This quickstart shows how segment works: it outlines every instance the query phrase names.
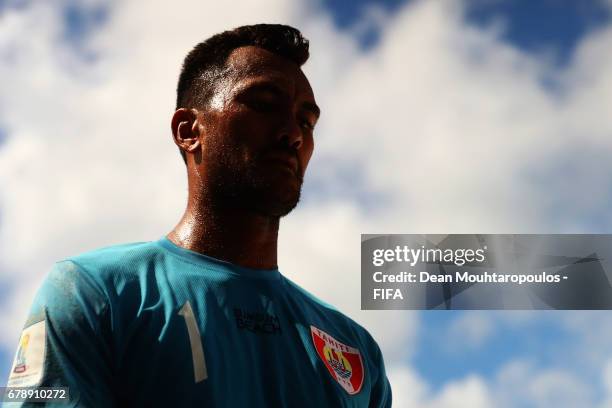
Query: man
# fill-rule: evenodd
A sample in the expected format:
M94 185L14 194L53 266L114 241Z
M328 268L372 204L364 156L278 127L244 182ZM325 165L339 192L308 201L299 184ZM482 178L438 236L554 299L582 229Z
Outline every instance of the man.
M29 336L29 345L20 358L19 371L14 364L9 382L11 386L68 386L72 404L82 406L389 407L392 397L380 350L367 331L330 306L318 300L281 275L277 267L277 236L280 218L290 212L298 202L305 169L313 151L313 129L320 113L308 81L299 67L308 59L308 43L294 27L264 24L240 27L214 36L195 47L185 59L178 83L176 110L171 123L174 140L186 163L189 189L187 208L178 225L165 237L157 241L115 246L76 256L56 264L37 295L22 336Z

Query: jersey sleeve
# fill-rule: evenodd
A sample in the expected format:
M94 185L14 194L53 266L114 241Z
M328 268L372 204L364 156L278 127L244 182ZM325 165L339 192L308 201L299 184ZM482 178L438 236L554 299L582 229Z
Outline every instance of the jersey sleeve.
M69 399L63 406L113 406L112 369L109 306L100 284L72 261L62 261L54 265L36 295L20 339L8 383L8 387L69 387ZM28 402L10 406L29 406Z
M372 408L392 408L392 393L389 381L387 377L383 358L382 354L377 344L375 348L377 354L378 368L378 377L373 386L369 407Z

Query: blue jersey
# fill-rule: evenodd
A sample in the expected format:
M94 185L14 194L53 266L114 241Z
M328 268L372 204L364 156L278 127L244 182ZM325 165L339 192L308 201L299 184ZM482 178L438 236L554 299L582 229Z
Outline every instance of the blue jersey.
M112 406L295 407L391 407L391 393L380 350L367 331L337 310L314 297L283 276L278 270L258 270L245 268L178 247L165 237L158 241L114 246L87 253L56 263L37 294L21 338L9 379L9 386L69 386L70 406Z

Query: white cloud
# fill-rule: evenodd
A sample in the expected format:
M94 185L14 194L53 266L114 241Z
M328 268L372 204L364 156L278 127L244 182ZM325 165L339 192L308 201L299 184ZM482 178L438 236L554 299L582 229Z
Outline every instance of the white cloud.
M450 383L444 386L440 393L429 405L432 408L460 408L467 407L484 408L491 407L495 405L489 394L485 382L480 378L476 376L469 376L459 381Z
M487 408L495 406L487 388L487 385L483 379L474 375L470 375L458 381L451 381L446 384L437 392L433 392L419 376L407 367L396 367L390 370L388 374L393 391L393 406L404 408L462 408L466 407L481 408Z
M592 388L583 384L579 377L567 372L558 372L550 371L539 374L536 378L530 379L530 383L528 389L536 406L541 407L561 407L592 406Z
M602 375L603 381L604 382L605 398L604 402L601 404L601 408L612 408L612 359L608 359L604 367Z
M492 389L496 400L502 402L501 407L532 407L536 408L557 407L580 407L594 406L596 390L601 384L590 384L580 375L560 368L551 368L537 369L532 362L525 360L515 360L500 369Z
M392 367L387 373L392 388L393 406L404 408L412 408L423 407L423 402L429 392L427 384L414 373L409 367Z
M496 375L485 378L475 374L468 374L462 378L450 380L438 389L433 389L409 367L393 367L387 372L393 389L393 407L410 408L438 408L489 407L512 408L522 407L537 408L562 407L586 407L595 406L595 389L601 384L589 384L580 376L566 370L551 368L538 368L528 360L514 360L501 367Z

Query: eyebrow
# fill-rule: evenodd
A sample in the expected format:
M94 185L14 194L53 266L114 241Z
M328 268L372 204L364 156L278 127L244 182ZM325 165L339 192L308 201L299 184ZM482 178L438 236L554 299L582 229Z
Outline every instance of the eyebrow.
M248 92L267 91L272 93L276 95L284 95L287 93L283 89L273 82L267 81L262 82L255 82L248 85L238 91L238 93ZM319 107L316 103L307 101L301 104L301 108L306 110L312 113L318 120L321 111Z
M264 91L270 92L277 95L284 95L287 93L280 87L272 82L255 82L248 85L243 88L238 92L253 92Z
M316 116L317 120L320 116L320 108L315 103L309 102L304 102L302 105L303 108L309 111Z

